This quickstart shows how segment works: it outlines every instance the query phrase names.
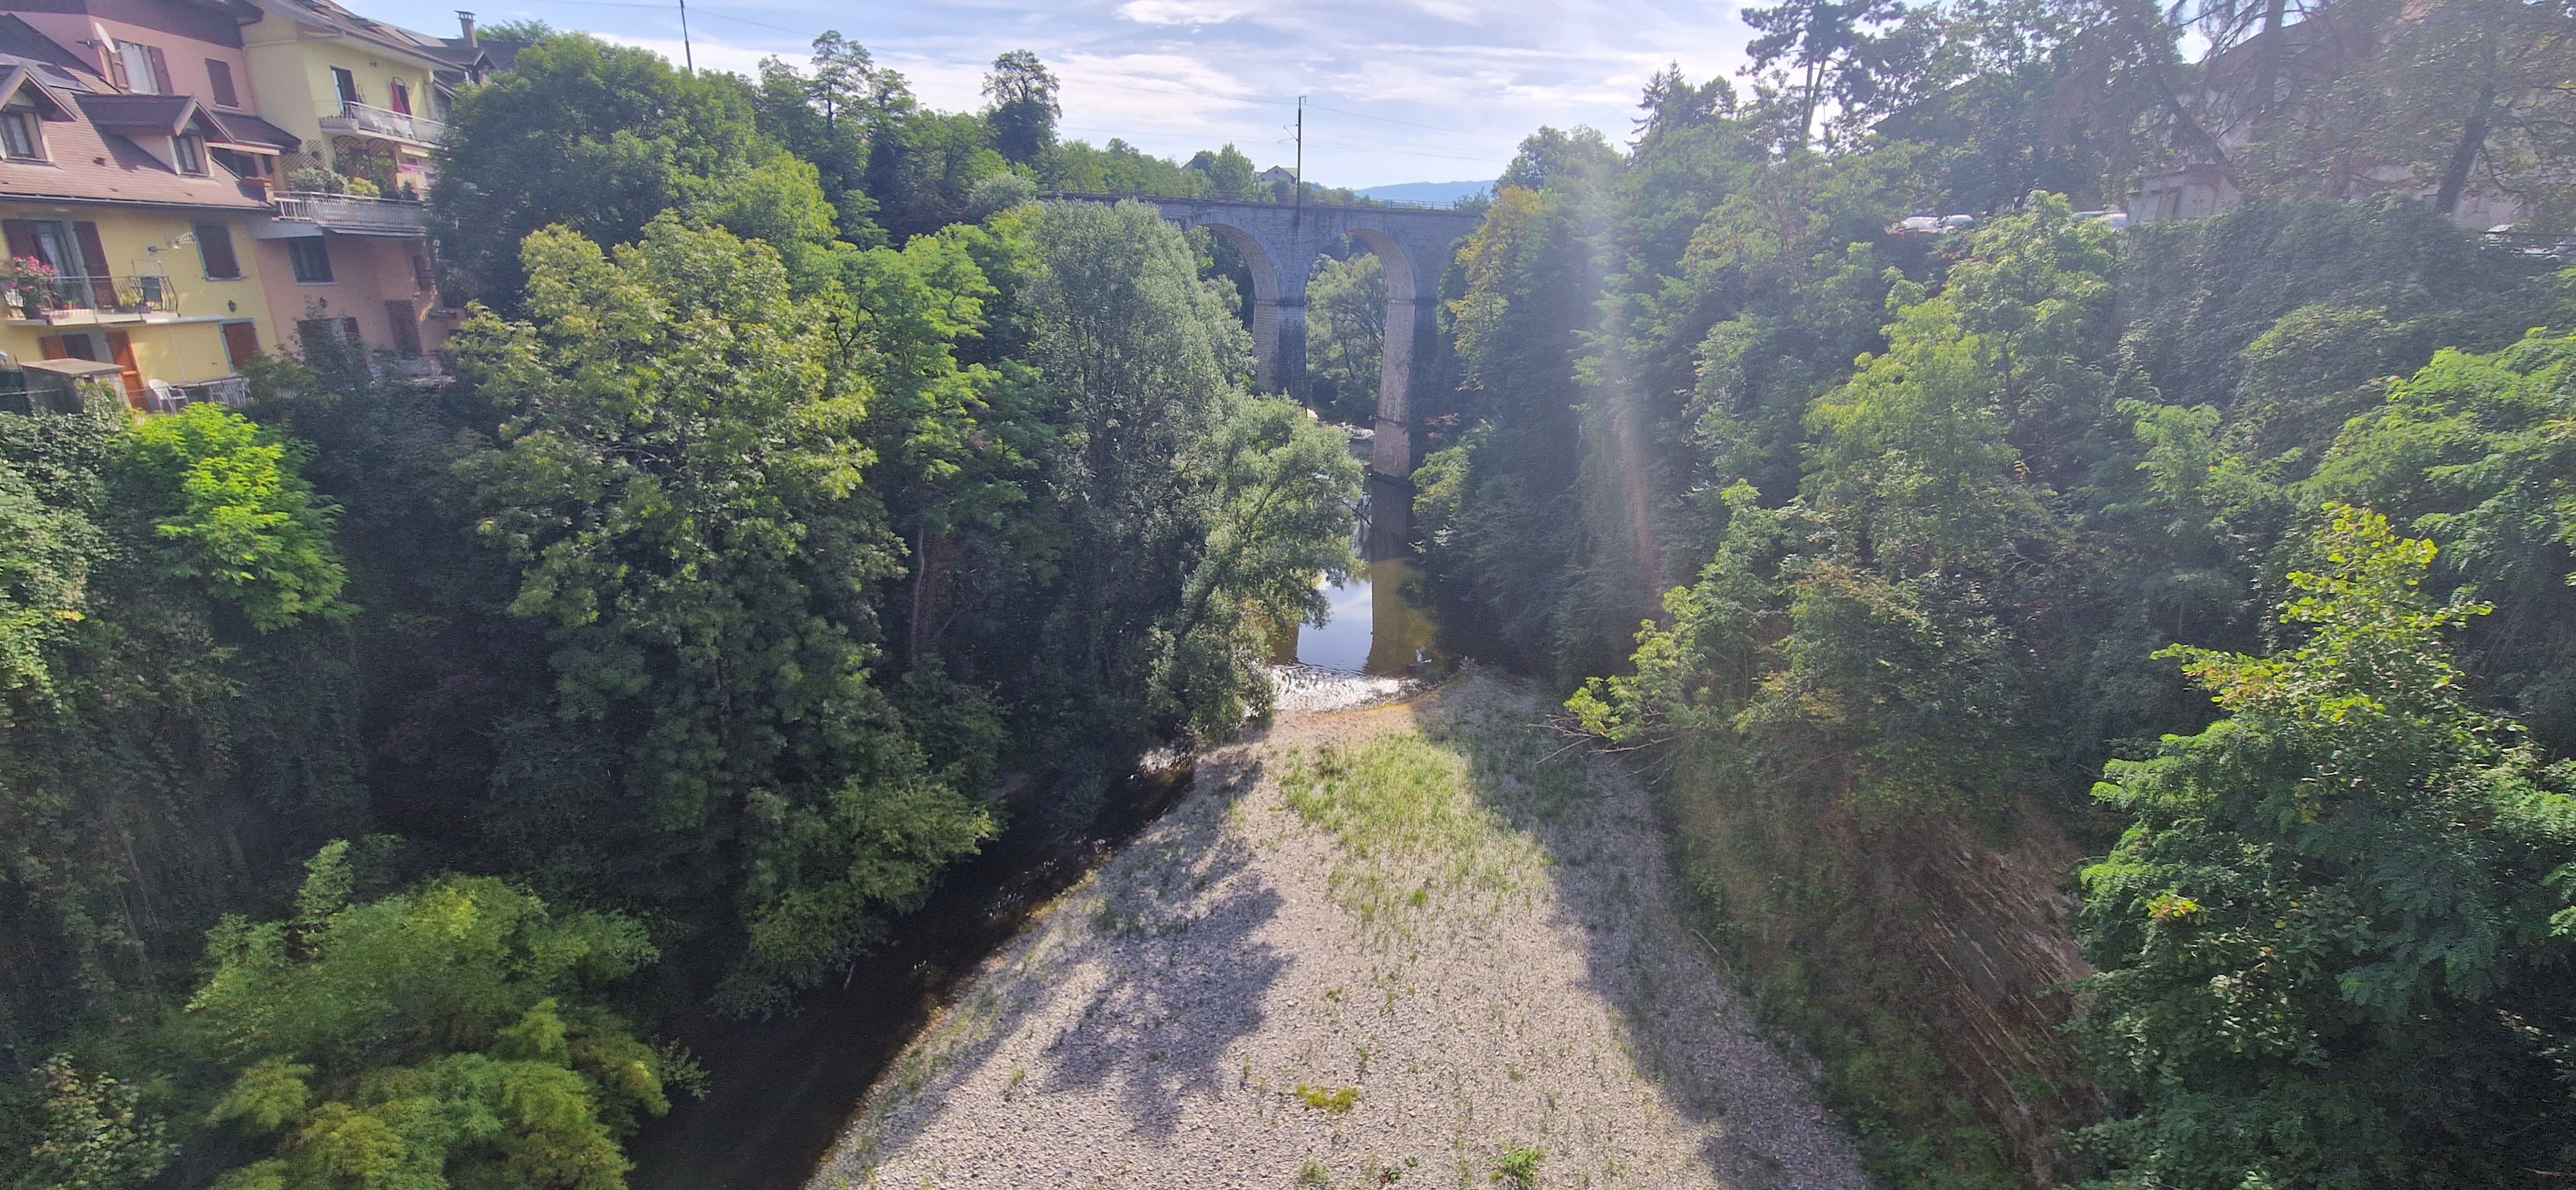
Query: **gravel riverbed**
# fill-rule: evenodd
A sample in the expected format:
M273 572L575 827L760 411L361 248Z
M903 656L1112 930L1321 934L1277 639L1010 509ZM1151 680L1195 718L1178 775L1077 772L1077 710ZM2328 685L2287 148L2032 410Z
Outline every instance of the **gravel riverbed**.
M811 1183L812 1190L876 1187L1185 1188L1439 1186L1863 1188L1855 1147L1814 1096L1806 1061L1756 1024L1707 944L1686 928L1645 794L1613 764L1568 748L1524 686L1472 671L1410 701L1360 710L1285 712L1263 736L1201 757L1195 790L1171 814L1004 948L887 1072Z

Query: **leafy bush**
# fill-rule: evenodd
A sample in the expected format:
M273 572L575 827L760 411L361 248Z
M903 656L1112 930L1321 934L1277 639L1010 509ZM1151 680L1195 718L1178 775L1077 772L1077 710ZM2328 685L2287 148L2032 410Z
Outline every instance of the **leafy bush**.
M230 916L208 937L212 970L189 1003L183 1027L233 1078L208 1120L276 1141L276 1154L223 1176L222 1190L265 1190L328 1185L548 1187L617 1190L629 1165L617 1143L645 1117L667 1111L666 1085L691 1074L686 1061L639 1042L625 1021L586 1000L656 956L638 923L609 913L555 913L537 898L492 878L447 876L371 902L351 903L353 876L346 842L334 842L313 857L293 921L258 922Z
M2576 1158L2567 1095L2576 1049L2576 764L2542 765L2511 722L2470 706L2443 635L2486 607L2461 601L2435 606L2418 590L2437 551L2432 542L2400 539L2383 516L2336 505L2309 548L2312 568L2294 572L2282 621L2305 637L2265 658L2182 646L2164 649L2229 715L2192 737L2167 737L2154 759L2114 762L2097 795L2137 819L2107 859L2083 872L2087 953L2100 967L2083 1027L2103 1073L2137 1108L2089 1131L2122 1186L2497 1186Z
M345 619L356 611L338 598L346 577L331 540L336 507L317 499L311 486L298 472L301 454L278 435L216 405L196 404L177 416L147 420L136 427L128 442L128 459L161 498L154 525L178 574L202 579L216 596L240 606L254 627L267 633L304 618Z

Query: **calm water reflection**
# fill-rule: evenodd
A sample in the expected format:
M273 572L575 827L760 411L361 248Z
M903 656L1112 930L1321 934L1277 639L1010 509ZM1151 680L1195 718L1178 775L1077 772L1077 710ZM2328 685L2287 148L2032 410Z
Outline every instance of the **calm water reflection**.
M1409 490L1374 478L1362 507L1354 545L1364 562L1347 580L1324 590L1332 612L1324 626L1296 626L1280 643L1274 657L1322 669L1389 677L1420 676L1438 667L1433 621L1407 598L1413 574L1409 538Z

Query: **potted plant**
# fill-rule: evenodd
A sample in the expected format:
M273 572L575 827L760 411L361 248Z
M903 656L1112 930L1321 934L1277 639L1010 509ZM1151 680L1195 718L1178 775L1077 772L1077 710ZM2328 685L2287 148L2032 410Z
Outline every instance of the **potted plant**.
M4 301L14 318L29 319L38 317L47 306L54 304L59 272L43 260L32 257L10 258L0 269L0 301Z

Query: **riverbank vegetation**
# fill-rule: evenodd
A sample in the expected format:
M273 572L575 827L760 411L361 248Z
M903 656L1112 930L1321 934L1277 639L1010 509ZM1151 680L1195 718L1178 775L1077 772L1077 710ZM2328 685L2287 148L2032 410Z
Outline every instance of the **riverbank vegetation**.
M651 1040L657 1023L701 1005L761 1014L849 968L947 865L995 833L1002 773L1045 767L1049 797L1019 810L1076 833L1146 748L1226 735L1266 702L1258 633L1320 611L1313 576L1346 568L1359 474L1343 439L1289 402L1254 395L1237 293L1149 206L1038 205L1026 161L1057 159L1051 79L1025 54L997 63L987 112L927 113L853 47L824 45L820 75L688 76L646 52L548 33L501 80L461 97L434 207L470 315L447 345L452 383L415 385L329 340L257 366L250 406L133 421L109 398L78 414L0 415L0 507L17 530L0 587L7 883L0 887L0 1039L11 1074L0 1129L0 1185L622 1186L625 1138L699 1082L691 1056ZM805 115L867 135L855 173L794 139Z
M1791 3L1760 11L1753 87L1659 77L1630 144L1549 129L1526 141L1452 289L1457 389L1422 408L1436 448L1417 477L1430 593L1571 699L1569 716L1653 774L1706 920L1780 1019L1815 1045L1881 1176L1897 1186L2542 1186L2572 1161L2576 951L2576 700L2576 464L2563 368L2571 323L2560 261L2448 219L2472 192L2513 195L2546 227L2566 209L2564 145L2496 113L2537 111L2532 58L2435 56L2501 46L2532 12L2461 2L2415 12L2332 4L2297 29L2367 29L2353 60L2297 57L2280 10L2207 10L2207 25L2075 5L1843 10ZM2090 213L2186 158L2225 175L2247 201L2211 219L2126 224ZM2231 89L2263 61L2305 89L2257 115ZM2217 64L2188 65L2183 37L2213 39ZM2356 181L2356 154L2389 169ZM2494 163L2464 183L2454 161Z
M2576 1165L2576 496L2575 319L2556 239L2463 231L2462 211L2509 197L2545 228L2576 211L2555 90L2572 72L2565 15L2494 0L2210 8L2193 19L2094 3L1758 8L1750 84L1656 76L1631 139L1544 128L1526 141L1445 282L1439 378L1418 390L1420 573L1465 653L1527 672L1651 779L1703 932L1830 1071L1826 1090L1889 1185L2540 1186ZM255 367L250 405L133 420L118 403L0 420L0 1102L0 1185L621 1186L625 1140L701 1079L657 1026L690 1011L773 1012L853 966L943 870L998 830L1006 774L1044 771L1010 811L1076 834L1144 751L1223 738L1264 705L1263 630L1319 612L1314 576L1345 570L1359 474L1343 438L1288 401L1253 394L1240 259L1141 206L1036 202L1043 190L1285 199L1230 145L1181 162L1057 139L1055 80L1027 53L996 60L980 112L938 112L837 34L751 78L681 72L648 52L541 29L511 70L459 96L431 207L458 329L448 384L411 384L326 338ZM1323 402L1364 415L1382 339L1367 256L1325 265L1310 312ZM2116 224L2101 212L2188 163L2246 200L2215 218ZM1314 768L1291 774L1318 830L1380 813ZM1418 905L1358 849L1345 902L1392 921ZM1393 751L1356 758L1397 783L1456 775ZM2337 54L2290 53L2331 28Z

